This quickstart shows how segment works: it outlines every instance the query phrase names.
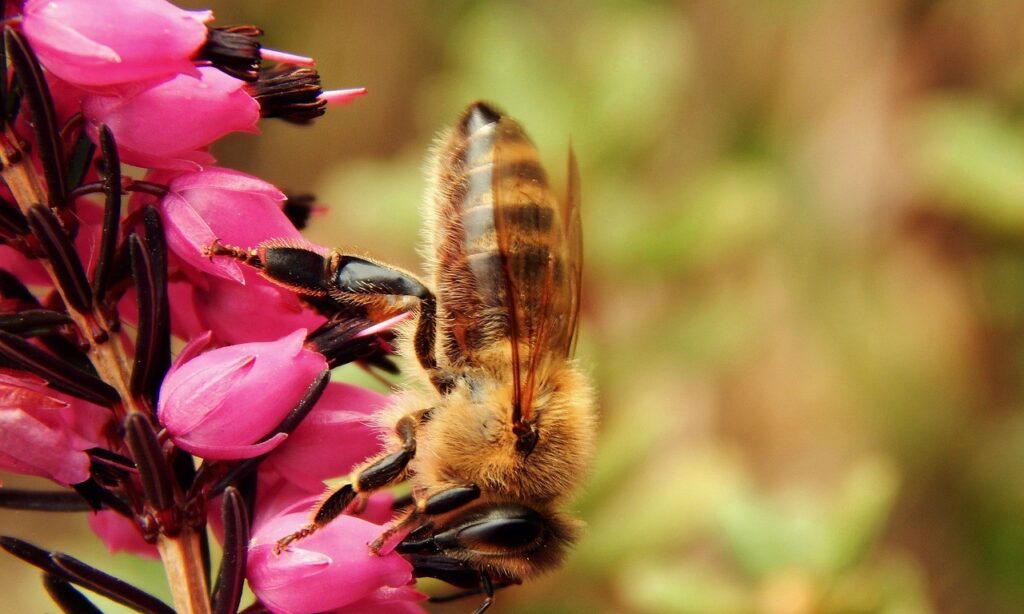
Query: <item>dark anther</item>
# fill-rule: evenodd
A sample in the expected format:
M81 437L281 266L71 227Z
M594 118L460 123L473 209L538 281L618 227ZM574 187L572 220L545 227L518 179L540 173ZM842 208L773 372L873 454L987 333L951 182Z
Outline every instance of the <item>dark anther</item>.
M289 65L279 65L272 68L261 68L258 79L252 86L252 95L260 104L262 118L280 118L293 123L304 124L324 114L327 101L320 98L322 92L319 75L316 70L308 67Z
M219 27L208 28L207 40L193 59L208 61L215 67L227 74L238 79L249 82L256 81L259 76L261 46L258 38L264 33L258 27L249 25L241 26Z
M315 196L311 194L286 194L286 199L283 210L287 218L297 229L301 230L306 227L315 205Z

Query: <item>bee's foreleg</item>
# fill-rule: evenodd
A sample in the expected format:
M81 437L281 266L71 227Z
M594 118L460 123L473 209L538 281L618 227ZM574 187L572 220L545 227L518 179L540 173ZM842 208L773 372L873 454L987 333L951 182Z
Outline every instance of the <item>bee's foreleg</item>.
M289 544L310 535L342 514L358 496L367 495L396 481L404 472L409 463L415 455L416 447L415 429L422 416L427 415L427 410L404 415L396 424L395 431L399 438L401 446L399 450L377 458L355 471L351 482L344 485L324 500L317 509L312 522L299 530L279 540L275 547L275 552L280 553Z

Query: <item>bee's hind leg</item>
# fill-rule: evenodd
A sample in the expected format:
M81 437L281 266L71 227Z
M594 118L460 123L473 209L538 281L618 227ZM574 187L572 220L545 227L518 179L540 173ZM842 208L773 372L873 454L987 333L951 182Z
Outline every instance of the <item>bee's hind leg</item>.
M315 513L313 522L278 541L274 551L279 554L287 545L310 535L342 514L358 496L365 496L398 480L404 473L409 463L415 455L416 449L415 428L429 409L405 415L396 423L395 430L401 442L401 446L399 450L374 459L355 471L353 480L335 491L322 502Z

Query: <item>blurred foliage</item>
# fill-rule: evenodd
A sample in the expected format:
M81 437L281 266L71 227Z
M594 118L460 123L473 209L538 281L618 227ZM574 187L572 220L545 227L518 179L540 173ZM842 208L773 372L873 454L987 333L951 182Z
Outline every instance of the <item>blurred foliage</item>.
M1024 612L1024 144L1024 5L1013 0L844 0L756 2L750 0L394 3L304 1L265 3L213 1L221 22L257 22L267 29L267 45L315 55L327 85L369 87L372 95L306 129L268 124L257 148L244 134L219 152L223 162L297 190L313 190L330 209L308 232L313 241L361 251L415 270L423 160L433 135L473 99L493 100L523 122L541 149L557 182L570 136L582 166L586 259L581 361L594 372L600 393L602 434L592 480L575 505L590 527L564 570L500 593L492 612L763 612ZM5 560L6 594L35 600L41 592ZM437 610L463 613L476 605L463 600ZM89 559L84 551L41 539Z

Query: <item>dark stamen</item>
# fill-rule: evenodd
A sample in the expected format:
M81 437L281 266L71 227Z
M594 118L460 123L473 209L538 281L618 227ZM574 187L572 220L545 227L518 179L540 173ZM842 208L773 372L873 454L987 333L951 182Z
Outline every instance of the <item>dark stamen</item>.
M327 102L319 97L322 92L319 75L315 69L290 65L279 65L272 68L260 70L259 79L251 86L251 93L261 106L261 116L265 118L280 118L293 123L305 124L324 114Z
M221 27L208 28L207 40L193 59L200 60L207 60L215 67L235 78L249 82L257 81L259 75L261 46L258 39L264 33L258 27L249 25Z

